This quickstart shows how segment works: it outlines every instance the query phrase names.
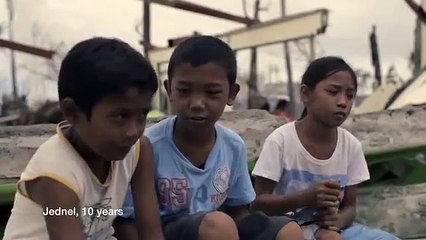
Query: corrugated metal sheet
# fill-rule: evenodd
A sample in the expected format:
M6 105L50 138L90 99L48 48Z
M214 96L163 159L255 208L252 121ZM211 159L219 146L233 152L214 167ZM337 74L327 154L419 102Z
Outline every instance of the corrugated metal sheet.
M401 87L402 87L402 84L398 83L399 84L395 83L396 84L389 84L383 85L376 89L370 96L363 100L361 104L353 110L355 114L360 114L380 111L384 110L386 105L389 101L390 97L395 94L396 91Z
M422 70L424 71L416 78L411 82L408 83L408 84L402 92L396 97L394 101L390 102L389 105L388 109L397 109L410 105L415 105L422 104L426 103L426 70Z

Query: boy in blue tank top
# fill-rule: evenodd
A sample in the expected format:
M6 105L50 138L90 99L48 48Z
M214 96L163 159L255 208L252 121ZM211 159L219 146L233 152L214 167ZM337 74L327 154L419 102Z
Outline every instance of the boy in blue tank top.
M219 39L207 36L197 36L182 42L175 50L171 57L168 68L168 80L164 82L172 108L176 114L147 129L146 135L152 144L155 167L155 177L157 196L166 239L228 239L262 239L299 240L303 239L302 232L299 226L286 217L269 217L260 213L249 213L248 206L256 199L248 170L245 143L237 133L217 123L226 105L232 105L240 87L236 82L237 69L236 58L231 48ZM117 235L124 239L135 239L135 225L129 220L135 217L130 191L123 207L125 215L116 224Z

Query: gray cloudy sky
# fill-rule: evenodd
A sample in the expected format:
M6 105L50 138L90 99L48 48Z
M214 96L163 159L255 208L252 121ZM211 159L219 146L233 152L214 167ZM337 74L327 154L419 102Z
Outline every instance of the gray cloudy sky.
M287 0L288 14L321 8L326 8L330 9L329 26L325 34L318 37L317 43L322 55L338 55L343 57L354 67L372 71L369 46L368 35L374 23L377 27L378 39L383 72L393 63L404 78L410 77L410 71L408 67L408 58L413 48L415 16L402 0ZM49 45L64 41L67 49L80 40L94 36L112 36L120 38L128 42L136 48L140 48L138 42L140 37L135 30L135 25L140 21L142 13L141 2L136 0L20 0L15 0L16 4L16 40L33 44L32 27L35 23L41 30L41 40L37 44L45 47ZM152 40L155 45L166 46L168 38L190 34L195 30L205 34L215 34L244 26L239 24L214 18L177 10L153 4L152 11ZM18 73L26 87L21 86L21 91L26 92L30 91L34 99L44 96L56 97L55 85L51 83L47 90L41 90L42 81L22 70ZM243 15L242 0L190 0L190 1ZM8 52L3 49L0 52L0 80L0 88L4 91L9 91L9 77ZM262 0L262 6L268 7L268 11L262 12L260 16L262 21L280 16L280 0ZM18 54L18 60L20 64L25 63L38 70L41 60L29 57L23 54ZM305 63L298 53L293 54L296 68L295 73L296 80L302 73ZM0 0L0 23L7 21L6 0ZM249 0L248 11L250 15L253 11L253 0ZM265 53L280 52L271 49ZM0 37L8 37L5 31Z

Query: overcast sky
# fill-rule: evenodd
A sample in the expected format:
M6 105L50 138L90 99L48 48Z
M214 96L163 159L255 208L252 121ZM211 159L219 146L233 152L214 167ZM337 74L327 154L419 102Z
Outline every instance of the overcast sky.
M317 38L317 47L322 55L338 55L343 57L354 67L372 71L368 36L374 23L377 27L377 33L383 72L383 75L391 64L395 64L398 72L405 78L409 78L408 58L413 48L414 36L415 16L402 0L287 0L288 14L296 13L321 8L326 8L330 10L329 23L326 33ZM141 21L142 13L141 1L134 0L27 0L15 0L16 4L15 39L21 42L40 45L46 47L65 42L66 50L80 40L94 36L111 36L120 38L128 42L136 48L140 49L139 42L140 36L135 30L135 25ZM173 9L153 4L152 9L152 40L155 45L164 46L168 43L166 39L189 34L196 30L204 34L215 34L244 26L240 24ZM26 92L30 91L34 95L55 97L55 85L51 85L49 90L40 91L41 81L32 75L28 76L26 71L20 69L19 76L27 85L19 90ZM242 0L190 0L190 1L242 15ZM2 49L0 53L0 85L1 91L10 91L9 70L8 60L9 52ZM280 0L262 0L262 6L269 9L260 13L261 20L266 20L280 16ZM293 56L296 67L294 75L296 79L301 75L306 63L302 56L296 51ZM41 61L23 54L17 54L19 64L26 64L32 66L40 66ZM0 0L0 21L3 27L7 19L6 0ZM38 26L40 36L36 43L32 34L33 25ZM249 15L253 12L253 0L247 0ZM281 56L282 52L270 49L266 54ZM4 30L0 37L6 38L7 34Z

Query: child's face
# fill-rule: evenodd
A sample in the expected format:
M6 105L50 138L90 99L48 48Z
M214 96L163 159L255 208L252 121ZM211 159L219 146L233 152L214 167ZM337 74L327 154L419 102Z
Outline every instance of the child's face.
M150 108L153 93L149 92L141 92L135 88L131 88L124 94L107 96L99 101L92 109L91 117L89 121L84 113L80 111L76 114L72 115L70 121L76 128L83 142L87 145L98 155L107 160L120 160L124 158L136 142L142 135L144 131L146 122L146 116Z
M307 102L308 114L314 114L316 118L328 126L334 127L339 126L343 123L349 114L356 94L356 90L353 77L348 71L341 71L332 75L318 83L313 91L311 91L308 97Z
M205 127L213 124L219 119L223 112L226 104L231 106L239 90L239 86L236 84L230 86L225 69L217 64L210 63L196 67L192 67L189 63L185 63L178 66L173 73L172 80L165 82L171 104L173 109L180 119L187 125L193 128Z

